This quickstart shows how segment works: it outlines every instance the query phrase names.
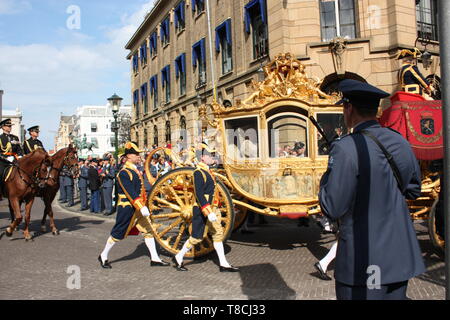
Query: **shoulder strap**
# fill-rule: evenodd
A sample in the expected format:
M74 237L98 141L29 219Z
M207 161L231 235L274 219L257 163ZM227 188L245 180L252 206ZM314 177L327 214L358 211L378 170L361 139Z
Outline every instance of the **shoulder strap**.
M393 158L392 154L389 153L386 149L376 137L366 130L361 130L360 133L372 139L378 146L381 149L385 156L393 172L395 179L397 180L398 186L402 194L404 194L403 189L403 183L400 172Z

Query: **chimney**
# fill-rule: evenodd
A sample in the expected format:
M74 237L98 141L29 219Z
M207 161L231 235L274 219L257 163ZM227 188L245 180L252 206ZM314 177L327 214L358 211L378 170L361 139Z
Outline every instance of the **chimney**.
M0 90L0 121L2 118L2 98L4 91L2 90Z

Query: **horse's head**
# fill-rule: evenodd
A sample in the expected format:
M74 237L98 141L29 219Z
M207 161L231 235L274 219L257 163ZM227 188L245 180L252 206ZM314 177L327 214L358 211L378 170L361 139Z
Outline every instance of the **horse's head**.
M18 160L20 170L27 174L30 179L40 187L44 187L49 177L49 173L52 165L52 161L48 154L41 148L35 150L28 155Z
M52 166L52 160L50 156L45 152L45 155L38 169L37 174L38 184L40 188L44 188L47 185L52 186L56 183L51 179L49 179L50 173Z

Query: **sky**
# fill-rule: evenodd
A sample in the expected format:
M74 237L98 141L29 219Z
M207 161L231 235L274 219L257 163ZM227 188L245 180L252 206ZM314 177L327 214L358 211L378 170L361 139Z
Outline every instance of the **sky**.
M130 73L130 62L125 58L129 52L123 48L143 21L146 13L153 7L155 0L0 0L0 89L4 90L3 101L3 110L21 109L25 129L38 124L41 130L40 138L47 150L54 148L54 140L59 124L60 114L68 116L76 113L76 109L83 105L105 105L109 97L116 93L124 99L123 104L131 104Z

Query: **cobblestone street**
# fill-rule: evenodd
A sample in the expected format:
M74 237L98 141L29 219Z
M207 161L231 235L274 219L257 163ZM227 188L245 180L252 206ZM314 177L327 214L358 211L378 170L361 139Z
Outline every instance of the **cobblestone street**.
M272 218L267 225L253 225L254 234L243 234L235 232L225 246L229 262L241 268L240 273L220 273L215 254L203 259L186 261L187 272L178 272L172 267L150 267L147 249L141 237L130 237L113 248L109 256L113 270L105 270L100 267L97 258L107 239L114 222L112 218L77 213L60 207L55 201L54 206L56 223L61 234L55 237L50 232L35 235L33 242L25 242L21 231L15 232L12 238L3 237L0 241L0 262L2 269L0 276L0 299L173 299L178 300L217 299L230 300L265 299L302 300L335 299L334 281L325 281L318 279L313 264L325 255L334 240L333 235L321 235L318 227L312 224L309 228L298 227L296 221ZM444 299L444 264L432 250L424 223L415 223L428 272L410 281L408 296L412 299ZM44 205L40 199L36 199L32 214L31 233L36 233L39 227ZM81 288L69 290L66 286L71 273L69 266L79 266L81 273ZM4 231L10 221L5 199L0 206L0 232ZM169 261L172 257L161 252L161 258ZM333 263L329 275L333 274Z

